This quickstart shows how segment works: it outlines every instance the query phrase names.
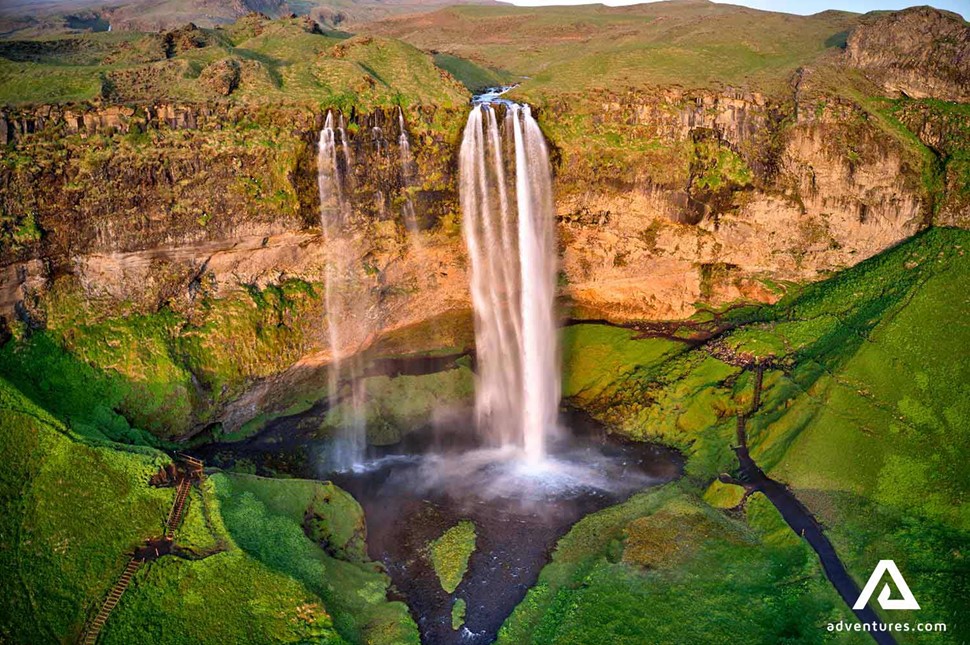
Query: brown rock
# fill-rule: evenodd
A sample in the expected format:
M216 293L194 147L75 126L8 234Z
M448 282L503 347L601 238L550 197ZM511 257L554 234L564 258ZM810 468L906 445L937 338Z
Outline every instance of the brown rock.
M876 16L857 27L848 38L845 56L848 64L861 69L873 80L883 86L889 93L902 94L914 98L932 98L960 102L970 102L970 25L956 14L922 6Z

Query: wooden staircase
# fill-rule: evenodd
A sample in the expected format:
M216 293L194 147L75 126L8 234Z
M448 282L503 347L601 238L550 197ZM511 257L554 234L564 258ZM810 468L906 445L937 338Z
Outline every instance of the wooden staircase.
M85 645L95 645L100 634L111 612L115 607L129 585L134 574L144 561L133 556L129 561L122 575L111 589L94 620L90 623L81 641Z
M166 526L165 536L172 539L176 530L180 523L189 492L191 489L191 481L186 478L182 478L179 482L174 503L167 521Z
M141 549L132 556L121 576L112 587L94 619L88 625L79 642L83 645L95 645L99 636L111 613L128 587L134 574L144 562L146 556ZM187 473L183 472L178 481L175 498L165 525L165 536L170 542L182 520L184 511L194 478L200 480L204 477L202 461L186 455L180 455L191 471ZM154 554L158 555L157 547ZM153 542L149 541L149 548Z

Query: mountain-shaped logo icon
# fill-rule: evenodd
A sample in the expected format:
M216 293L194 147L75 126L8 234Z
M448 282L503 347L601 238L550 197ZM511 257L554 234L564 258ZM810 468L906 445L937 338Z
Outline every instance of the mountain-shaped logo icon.
M875 568L853 608L857 610L864 608L882 579L884 574L888 572L891 579L902 597L898 599L890 599L891 592L889 584L885 584L878 597L878 601L881 607L886 610L893 610L906 609L913 610L921 609L908 585L895 564L893 560L881 560Z

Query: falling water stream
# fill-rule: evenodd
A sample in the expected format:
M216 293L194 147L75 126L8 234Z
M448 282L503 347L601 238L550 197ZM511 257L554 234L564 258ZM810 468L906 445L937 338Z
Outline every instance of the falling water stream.
M353 240L347 229L352 211L344 190L350 182L351 155L343 117L339 116L339 124L335 129L333 113L329 112L319 136L317 165L321 228L328 253L328 261L324 278L324 299L328 340L332 357L328 374L328 391L331 409L341 415L337 433L329 459L329 466L334 470L344 470L360 463L366 449L366 423L364 409L366 397L365 382L361 377L361 358L354 353L345 357L346 348L351 341L350 325L366 325L366 312L361 311L360 304L364 299L354 293L367 285L355 285L353 264L355 259ZM351 390L347 400L341 401L341 385L346 382Z
M399 137L398 142L400 154L401 180L405 199L401 209L406 228L412 235L412 239L418 228L416 214L410 191L413 181L414 163L402 108L398 108Z
M487 103L475 104L467 120L459 157L460 198L463 215L463 231L471 263L471 292L475 312L476 350L479 365L475 403L479 430L498 444L518 446L529 463L538 464L545 458L547 436L555 432L560 393L558 338L554 314L556 251L553 229L554 215L549 159L545 139L528 106L508 103L502 126L496 109Z
M557 262L551 171L546 141L529 107L503 99L496 90L473 101L459 153L459 188L475 324L475 399L434 416L425 426L403 429L401 443L380 448L366 445L366 384L375 367L361 352L374 332L375 288L362 268L362 251L367 248L366 227L355 227L350 201L352 157L344 120L329 112L319 136L318 175L321 226L327 257L324 285L325 321L332 359L327 372L329 398L305 412L271 421L262 432L240 443L210 446L201 457L226 467L240 459L255 464L258 472L330 479L353 494L366 512L369 556L385 565L394 585L389 595L407 601L425 643L487 643L493 641L503 621L535 582L556 541L582 516L623 500L636 491L681 475L680 456L657 446L619 442L588 418L560 410L560 365L554 304ZM454 593L444 592L425 554L428 542L463 518L474 522L478 538L466 575ZM401 183L407 193L414 162L402 112L398 112ZM403 373L423 374L457 369L457 363L418 357ZM466 618L459 630L452 627L451 608L459 597L468 604ZM381 128L370 130L373 148L381 155L389 146ZM410 232L415 217L409 194L401 215Z

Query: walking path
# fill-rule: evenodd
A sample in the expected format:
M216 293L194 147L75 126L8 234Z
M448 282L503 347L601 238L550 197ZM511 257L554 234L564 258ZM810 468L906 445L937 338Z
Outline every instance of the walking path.
M80 641L81 645L95 645L100 634L112 612L131 582L133 576L143 563L171 553L174 535L183 518L185 507L192 484L203 477L203 464L200 460L184 455L180 455L182 462L174 471L176 486L176 495L165 525L164 536L147 540L145 544L137 549L130 559L122 574L110 590L94 619L90 622L83 633Z

